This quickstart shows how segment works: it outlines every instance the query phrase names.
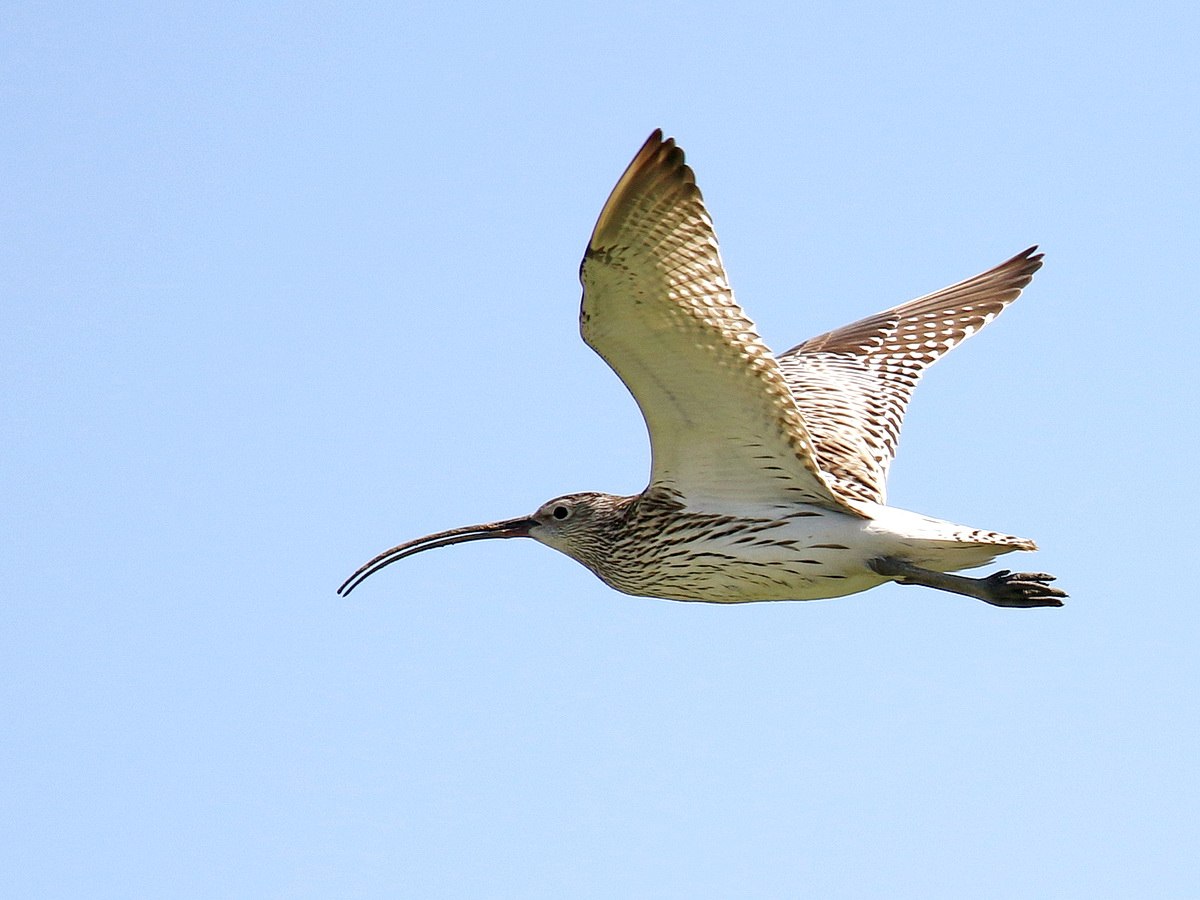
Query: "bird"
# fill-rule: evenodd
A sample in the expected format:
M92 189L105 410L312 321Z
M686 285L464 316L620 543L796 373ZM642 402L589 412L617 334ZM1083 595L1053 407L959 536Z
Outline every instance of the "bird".
M888 506L885 483L911 395L924 370L997 317L1027 286L1044 259L1034 246L980 275L817 336L774 357L734 297L726 276L711 218L682 149L659 129L649 136L615 185L597 220L580 267L582 339L610 365L632 394L648 427L652 461L648 486L638 495L576 492L548 500L531 515L433 533L392 547L364 564L337 589L343 597L383 567L425 550L478 540L529 538L568 555L621 593L672 600L717 603L828 599L853 594L890 582L952 592L1006 608L1061 607L1066 595L1047 573L1001 570L983 578L952 574L991 563L1000 554L1038 549L1030 539L966 526Z

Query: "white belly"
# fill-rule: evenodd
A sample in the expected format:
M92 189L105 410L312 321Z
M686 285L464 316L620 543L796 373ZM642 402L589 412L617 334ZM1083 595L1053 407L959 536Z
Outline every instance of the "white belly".
M973 529L894 508L874 505L862 510L871 517L860 518L817 507L794 506L781 511L779 518L767 518L760 509L710 511L688 510L702 519L712 518L717 524L696 531L693 540L682 527L677 538L667 533L651 553L641 555L636 566L616 565L598 575L615 589L632 594L678 600L733 603L742 602L827 599L864 591L889 580L870 569L869 561L882 557L897 557L926 568L947 572L986 564L998 554L1025 548L1021 539Z

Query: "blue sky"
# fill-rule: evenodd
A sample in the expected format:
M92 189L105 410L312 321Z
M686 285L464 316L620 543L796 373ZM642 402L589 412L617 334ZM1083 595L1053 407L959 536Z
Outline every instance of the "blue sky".
M1194 580L1198 103L1194 4L1011 5L727 4L146 4L12 4L1 19L2 167L0 541L0 894L16 897L1194 897L1198 835L1197 595ZM430 531L525 513L566 490L640 491L649 465L646 439L633 400L577 336L578 259L608 190L645 137L659 125L682 142L705 193L737 296L775 349L976 273L1037 242L1047 263L1023 298L999 321L929 373L916 395L890 485L893 504L1037 539L1043 550L1015 565L1054 572L1073 597L1064 610L1001 610L948 594L891 586L832 602L723 608L626 597L534 542L490 542L430 553L387 569L343 601L333 589L377 550Z

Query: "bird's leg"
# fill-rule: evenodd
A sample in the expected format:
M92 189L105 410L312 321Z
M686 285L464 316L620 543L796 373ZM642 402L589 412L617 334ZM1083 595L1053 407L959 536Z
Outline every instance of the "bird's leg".
M882 557L869 562L870 567L878 574L891 578L902 584L916 584L973 597L995 606L1012 608L1061 607L1067 593L1049 585L1054 576L1043 573L1013 573L1008 570L1002 570L984 578L972 578L950 574L924 568L894 557Z

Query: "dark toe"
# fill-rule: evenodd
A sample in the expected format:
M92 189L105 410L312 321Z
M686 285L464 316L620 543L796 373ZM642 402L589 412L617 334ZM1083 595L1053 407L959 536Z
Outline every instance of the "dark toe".
M1010 608L1060 607L1064 605L1063 601L1068 595L1063 591L1048 584L1055 577L1045 573L1012 573L1005 569L984 579L989 587L990 597L984 599L993 605Z

